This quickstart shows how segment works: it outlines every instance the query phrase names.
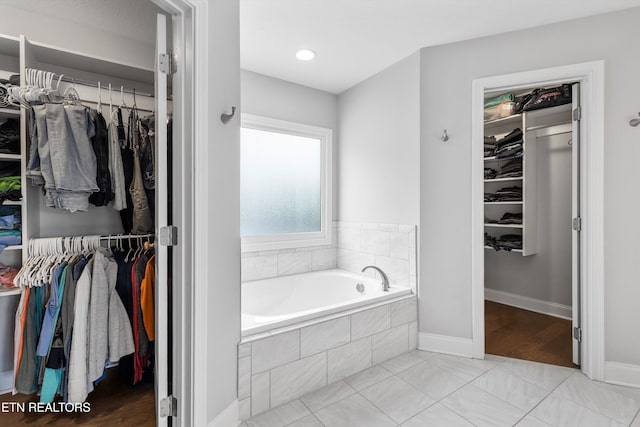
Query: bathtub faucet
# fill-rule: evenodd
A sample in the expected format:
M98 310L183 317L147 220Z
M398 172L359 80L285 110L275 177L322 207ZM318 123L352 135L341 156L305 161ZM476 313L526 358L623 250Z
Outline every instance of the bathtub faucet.
M390 287L388 278L384 271L378 267L372 265L366 266L362 269L364 273L367 269L372 268L379 272L382 277L383 281L382 283L384 292L388 292Z

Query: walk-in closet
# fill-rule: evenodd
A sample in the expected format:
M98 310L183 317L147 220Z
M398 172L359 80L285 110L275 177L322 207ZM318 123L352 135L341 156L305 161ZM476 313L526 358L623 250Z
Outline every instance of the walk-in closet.
M172 109L166 70L157 73L152 63L146 68L100 57L99 51L81 52L30 37L26 24L23 36L0 36L0 281L0 402L51 404L53 409L22 410L20 406L3 415L3 424L64 425L90 421L102 425L157 425L156 393L168 394L167 383L169 327L167 321L171 303L167 286L167 251L155 240L170 214L170 188L168 164L172 124L166 111ZM166 51L166 17L157 16L159 51Z
M574 278L573 240L572 231L577 203L576 176L578 140L573 133L573 123L580 111L574 98L578 85L568 82L544 87L531 87L485 94L484 153L484 203L485 339L486 353L566 366L574 366L572 319Z

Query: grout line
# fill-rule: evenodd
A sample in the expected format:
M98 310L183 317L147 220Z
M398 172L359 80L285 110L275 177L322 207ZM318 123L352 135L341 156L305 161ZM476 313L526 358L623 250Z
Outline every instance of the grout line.
M575 400L570 397L558 396L561 398L569 401L577 405L587 409L600 415L610 420L614 421L618 423L623 423L618 420L589 407L588 407L582 403ZM578 371L565 379L562 383L558 385L554 391L558 388L572 376L575 375L585 375ZM587 376L587 380L591 383L595 383L595 381L590 379ZM603 383L606 384L608 383Z
M317 420L315 421L317 421L321 424L319 425L325 426L324 422L323 424L322 422L313 411L311 415Z
M630 426L634 424L633 423L637 420L640 420L640 409L639 409L636 414L632 420L630 424Z
M387 418L396 425L396 426L401 424L402 423L398 423L387 414L384 410L379 407L360 392L355 393L359 395L363 398L376 408L381 414Z
M565 382L566 382L571 375L570 375L567 377L554 388L542 399L533 407L519 420L517 421L519 422L523 419L530 415L537 419L532 413L539 405L549 398L550 395L554 392ZM520 377L517 375L516 375L516 376Z

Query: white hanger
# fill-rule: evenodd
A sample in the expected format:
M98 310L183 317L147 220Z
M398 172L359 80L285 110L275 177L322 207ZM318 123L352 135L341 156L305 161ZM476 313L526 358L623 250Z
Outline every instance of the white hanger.
M128 108L125 102L124 95L124 86L121 85L120 91L121 93L121 101L120 108Z
M101 89L101 83L99 80L97 84L98 90L98 99L97 108L99 112L102 112L102 108Z

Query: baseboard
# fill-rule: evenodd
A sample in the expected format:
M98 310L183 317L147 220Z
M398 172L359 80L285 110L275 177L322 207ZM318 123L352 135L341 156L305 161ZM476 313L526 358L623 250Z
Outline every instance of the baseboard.
M605 361L605 375L604 382L631 387L640 388L640 365L628 364Z
M0 372L0 394L3 394L11 392L13 388L13 370L8 370L10 371L6 371Z
M234 427L238 426L241 422L239 418L239 401L236 399L224 410L213 420L209 422L208 427Z
M448 354L472 358L473 356L473 343L471 339L448 336L426 333L419 333L418 349L428 351Z
M570 320L572 319L572 308L569 306L519 295L487 288L485 288L485 299L495 302L516 307L535 312Z

